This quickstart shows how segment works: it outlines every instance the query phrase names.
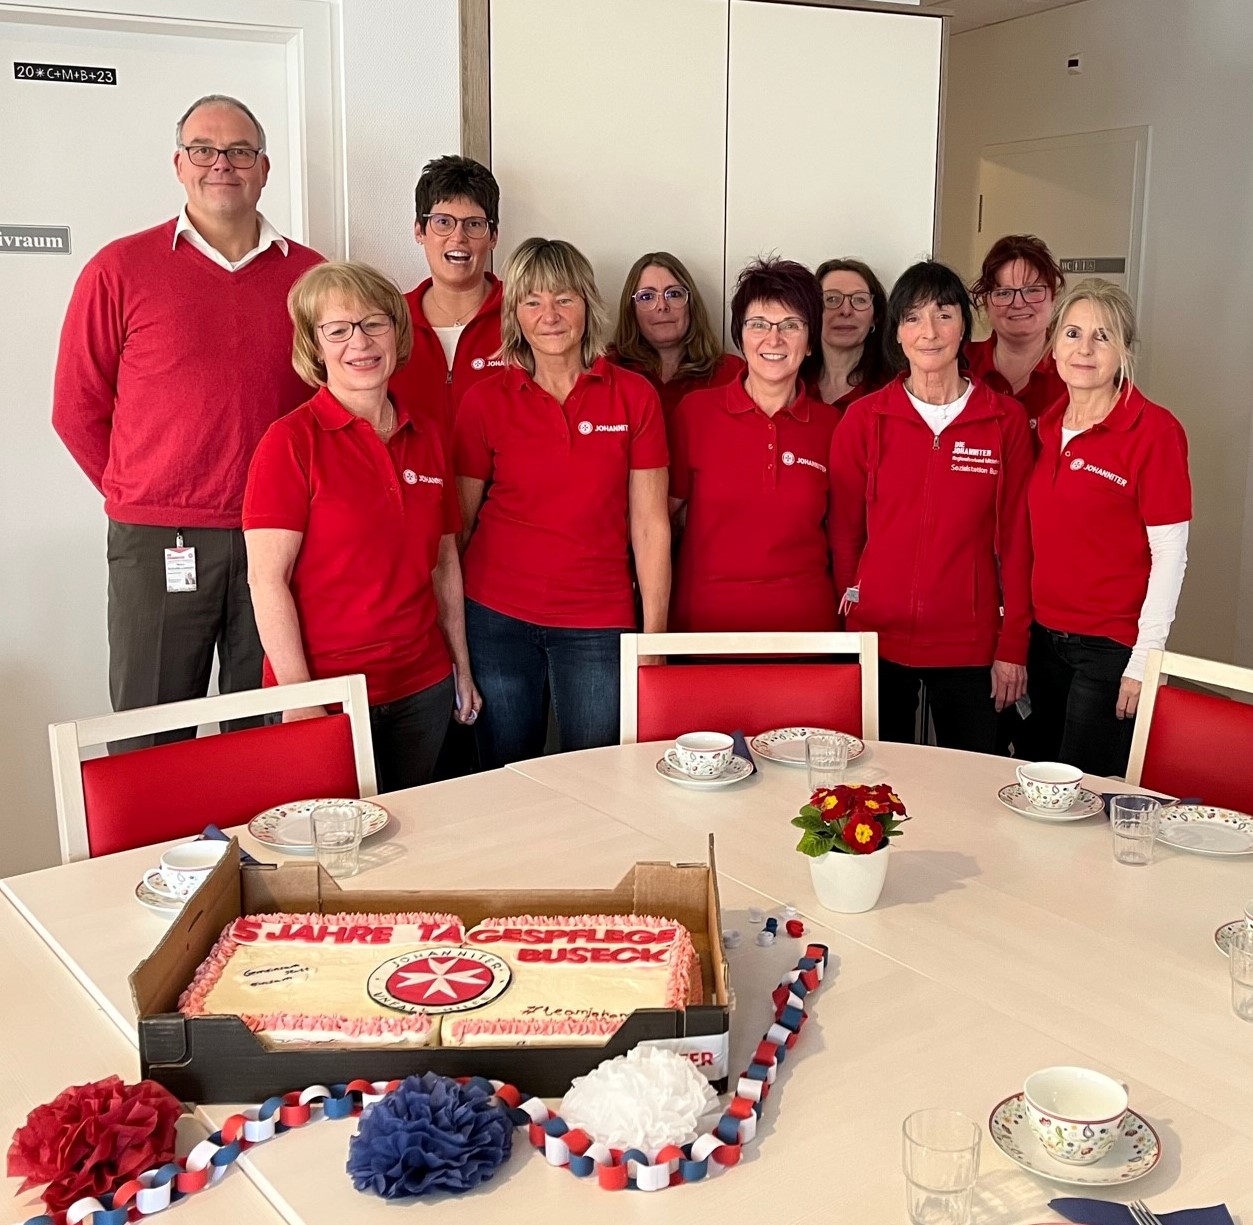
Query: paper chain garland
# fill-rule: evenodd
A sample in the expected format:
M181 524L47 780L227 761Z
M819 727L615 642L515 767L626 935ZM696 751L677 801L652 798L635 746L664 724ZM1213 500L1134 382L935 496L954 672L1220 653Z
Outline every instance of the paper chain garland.
M640 1149L618 1150L593 1141L583 1130L570 1128L537 1097L523 1095L512 1084L481 1078L458 1078L491 1089L516 1126L527 1125L530 1140L552 1166L566 1166L577 1178L595 1175L602 1189L654 1191L706 1178L713 1166L729 1167L739 1163L743 1146L754 1138L758 1119L779 1067L806 1022L805 998L821 983L828 958L827 946L811 943L794 968L785 974L772 995L776 1018L757 1047L751 1063L737 1083L735 1094L713 1130L687 1145L665 1147L652 1162ZM319 1085L277 1096L226 1119L221 1129L196 1145L187 1156L144 1173L103 1196L79 1199L66 1210L67 1225L125 1225L132 1220L160 1212L173 1204L216 1184L243 1152L282 1133L308 1124L317 1112L330 1119L351 1117L397 1088L402 1081L355 1081L330 1087ZM21 1225L53 1225L53 1217L43 1214L29 1218Z

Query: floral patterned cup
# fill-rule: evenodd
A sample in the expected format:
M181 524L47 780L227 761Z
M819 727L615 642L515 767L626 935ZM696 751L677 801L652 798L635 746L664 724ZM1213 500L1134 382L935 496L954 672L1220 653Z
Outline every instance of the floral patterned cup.
M1070 809L1078 797L1084 773L1076 767L1056 762L1041 762L1021 765L1016 770L1016 775L1030 806L1044 812L1062 812Z
M1107 1154L1117 1138L1127 1112L1128 1094L1124 1085L1096 1071L1080 1067L1059 1066L1041 1070L1029 1075L1024 1085L1024 1099L1028 1122L1050 1156L1072 1164L1092 1164Z

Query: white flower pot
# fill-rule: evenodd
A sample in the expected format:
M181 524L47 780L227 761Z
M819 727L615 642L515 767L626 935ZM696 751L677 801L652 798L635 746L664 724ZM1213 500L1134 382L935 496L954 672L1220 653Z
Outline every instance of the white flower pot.
M878 900L884 885L890 851L889 845L867 855L832 852L809 859L811 879L819 903L827 909L843 913L860 913L871 909Z

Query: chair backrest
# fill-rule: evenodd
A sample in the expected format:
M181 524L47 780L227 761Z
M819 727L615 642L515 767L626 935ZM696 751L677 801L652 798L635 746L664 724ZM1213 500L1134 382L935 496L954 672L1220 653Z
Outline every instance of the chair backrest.
M184 701L49 726L62 861L69 862L197 833L210 823L225 827L241 823L270 806L320 795L370 797L377 792L364 676L356 675ZM344 713L195 738L82 761L83 748L204 724L266 715L307 706L341 704Z
M742 731L749 736L778 726L827 726L872 740L878 737L877 634L871 633L799 632L622 635L621 643L621 695L620 740L623 744L672 738L688 730ZM668 663L664 666L640 666L640 656L712 657L709 662ZM857 662L825 662L831 656L853 656Z
M1253 695L1253 670L1156 650L1149 655L1136 718L1127 777L1129 783L1183 797L1197 796L1204 802L1253 814L1253 704L1165 684L1170 676Z

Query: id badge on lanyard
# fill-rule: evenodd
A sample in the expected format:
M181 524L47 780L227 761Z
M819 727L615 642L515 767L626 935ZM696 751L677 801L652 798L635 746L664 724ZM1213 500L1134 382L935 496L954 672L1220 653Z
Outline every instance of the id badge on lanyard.
M194 546L184 546L181 530L176 533L175 547L164 549L166 593L192 592L197 589L195 550Z

